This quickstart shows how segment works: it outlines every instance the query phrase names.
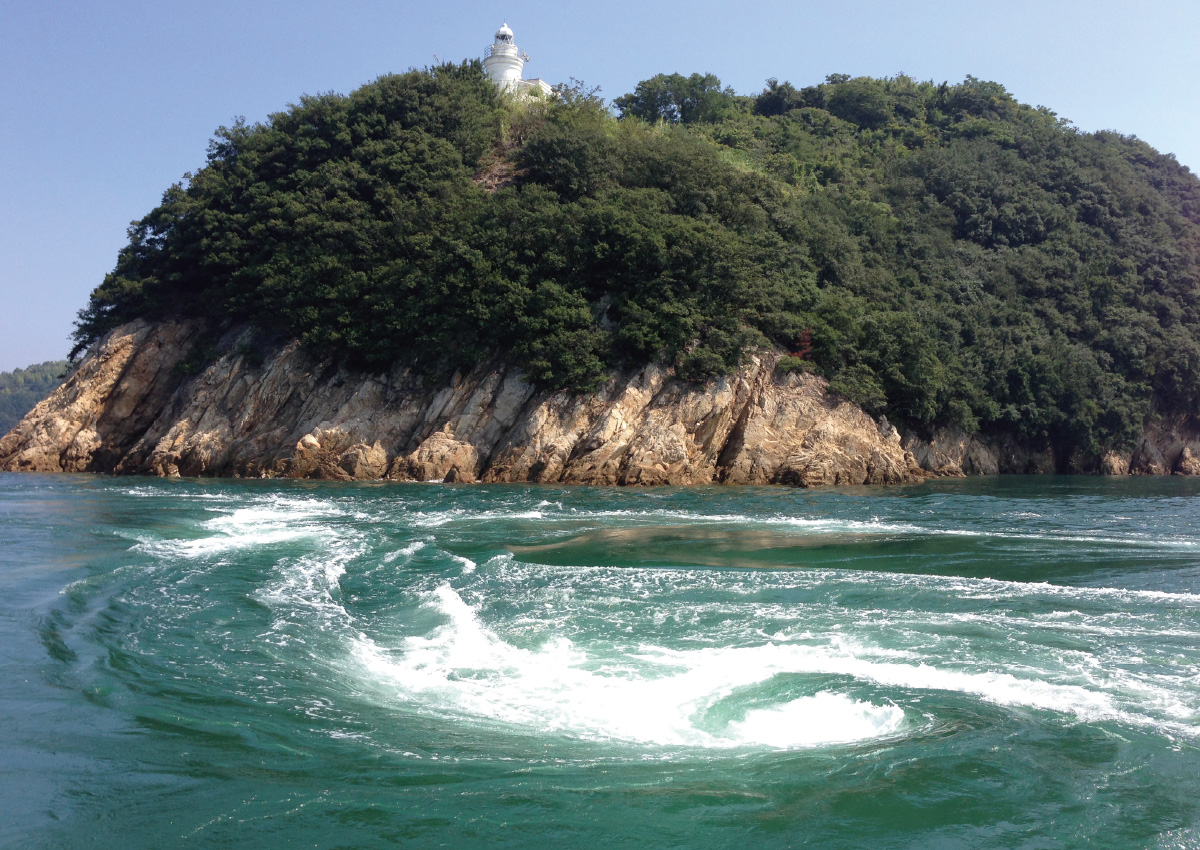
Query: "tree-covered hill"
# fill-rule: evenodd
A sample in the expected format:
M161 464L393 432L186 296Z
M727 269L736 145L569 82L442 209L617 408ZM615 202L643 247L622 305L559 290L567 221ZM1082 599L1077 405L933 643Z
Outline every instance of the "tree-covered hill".
M582 87L564 88L552 102L517 103L499 96L475 62L384 77L349 94L309 97L263 124L220 128L202 169L165 193L162 204L130 229L130 243L80 316L76 340L83 349L113 325L137 316L208 315L218 322L252 321L266 338L292 336L363 369L380 369L401 358L436 376L496 356L518 361L542 385L587 390L610 368L663 360L691 380L729 371L749 347L773 346L793 353L783 367L814 369L866 409L923 430L945 423L1085 456L1130 445L1149 416L1200 414L1200 181L1183 166L1131 136L1080 132L1048 110L1018 104L999 85L970 78L958 85L835 76L805 89L771 80L758 96L737 96L710 75L661 75L615 101L616 116Z
M38 403L58 387L69 364L65 361L49 361L22 369L0 373L0 436L6 434Z

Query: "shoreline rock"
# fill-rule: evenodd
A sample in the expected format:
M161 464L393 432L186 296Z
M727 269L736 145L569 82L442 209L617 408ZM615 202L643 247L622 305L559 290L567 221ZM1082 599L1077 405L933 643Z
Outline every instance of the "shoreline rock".
M594 394L539 391L516 369L488 363L432 389L403 366L378 376L353 373L317 359L290 342L261 358L250 358L234 332L221 341L226 354L192 377L182 370L204 330L194 322L154 323L138 320L109 333L63 386L39 405L0 442L0 471L85 471L172 476L273 477L648 485L717 483L818 485L910 483L926 476L893 428L883 428L854 404L826 393L826 381L810 374L776 375L774 354L751 355L737 373L701 384L682 383L660 364L614 375Z
M927 440L912 432L904 436L903 446L931 476L952 476L1010 474L1096 474L1110 476L1143 475L1200 475L1200 430L1183 421L1148 425L1135 449L1129 452L1110 451L1099 457L1088 457L1078 452L1059 458L1050 446L1025 446L1011 439L988 440L978 435L969 435L957 428L939 428Z
M877 422L855 405L828 393L826 380L808 373L777 374L775 354L753 354L736 373L697 385L678 380L661 364L616 374L591 395L537 390L517 369L488 363L435 387L401 365L384 374L364 375L314 357L295 341L254 356L245 329L228 333L218 348L227 352L197 374L187 375L194 351L209 338L200 323L135 321L108 333L64 384L0 440L0 470L226 477L282 477L351 480L572 483L606 485L786 484L804 487L918 482L928 477L1068 472L1113 475L1200 475L1200 431L1183 420L1150 424L1132 452L1058 458L1053 450L942 427L926 437L901 433L883 417Z

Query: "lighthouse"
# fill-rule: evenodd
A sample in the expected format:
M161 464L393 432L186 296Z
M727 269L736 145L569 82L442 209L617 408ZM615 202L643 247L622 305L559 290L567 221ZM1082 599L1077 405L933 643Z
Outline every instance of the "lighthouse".
M483 63L487 75L501 90L523 97L538 95L549 95L552 87L542 79L522 79L525 64L530 60L529 56L515 45L513 30L504 22L496 32L494 42L485 49Z

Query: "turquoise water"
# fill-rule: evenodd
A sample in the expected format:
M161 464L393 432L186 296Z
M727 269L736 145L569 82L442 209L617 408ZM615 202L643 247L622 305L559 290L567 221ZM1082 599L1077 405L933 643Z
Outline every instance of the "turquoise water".
M0 847L860 847L883 848L1200 847L1200 482L1179 479L1009 478L814 492L774 488L621 489L179 481L0 474Z

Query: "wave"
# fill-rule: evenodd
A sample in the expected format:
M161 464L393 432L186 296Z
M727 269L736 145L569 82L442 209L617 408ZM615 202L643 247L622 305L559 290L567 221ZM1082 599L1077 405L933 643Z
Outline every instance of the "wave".
M1134 589L1099 586L1059 585L1046 582L1027 582L979 577L968 577L949 575L928 575L897 573L877 573L872 576L885 576L896 585L923 586L934 586L945 592L952 592L959 597L979 600L1023 597L1036 595L1068 598L1074 600L1087 600L1152 601L1178 603L1187 605L1200 603L1200 594L1187 592Z
M532 520L545 520L548 526L558 522L616 521L641 525L669 520L676 523L746 527L765 526L817 534L891 535L906 536L940 536L1056 543L1091 544L1157 549L1192 549L1200 547L1200 540L1181 536L1153 536L1136 532L1100 534L1089 532L1022 531L1009 529L940 528L936 526L875 518L866 520L778 515L769 516L729 513L701 513L687 510L667 509L584 510L555 508L557 504L543 500L533 509L499 509L477 510L454 508L438 511L418 511L411 514L411 523L420 528L437 528L456 523ZM1041 518L1037 513L1023 512L1018 519Z
M419 551L427 546L426 541L418 540L410 543L397 550L388 553L383 557L382 562L386 564L391 564L400 559L406 560L410 558Z
M915 730L919 726L912 709L925 691L957 695L1000 706L1053 712L1079 722L1111 721L1191 738L1200 736L1200 720L1191 706L1190 687L1167 677L1125 671L1121 654L1055 653L1035 641L1027 646L1035 655L988 662L971 640L961 646L968 655L929 656L929 649L878 647L825 633L763 635L757 644L681 649L646 644L636 650L586 649L559 635L530 650L512 645L482 623L477 612L447 583L429 594L424 603L448 620L428 634L406 638L395 649L384 649L364 637L351 650L367 679L388 685L397 700L440 715L450 713L583 738L619 740L661 746L794 748L856 742ZM848 688L798 694L771 684L779 677L798 677L805 682L847 679ZM895 702L861 699L863 688L884 689Z
M189 558L200 558L232 550L304 540L327 540L332 536L328 521L346 516L344 511L334 505L314 500L276 497L265 503L238 508L202 523L201 528L211 534L205 537L142 541L134 548L151 554Z
M843 532L885 532L918 533L923 530L920 526L904 523L889 523L876 520L857 520L775 516L769 517L735 514L706 514L683 510L664 509L644 510L583 510L571 509L552 511L546 509L558 505L544 500L534 509L507 509L471 510L460 508L426 512L418 511L411 515L413 524L419 527L434 528L456 522L467 523L507 520L587 521L608 520L648 521L657 522L666 519L685 523L750 525L761 524L789 526L816 531Z
M442 716L448 713L591 740L617 740L651 745L730 748L753 745L787 748L854 742L897 733L907 721L904 710L894 705L877 705L829 691L800 696L778 704L752 707L723 720L722 703L740 689L771 679L777 671L719 657L705 661L698 655L690 665L650 663L629 669L630 658L592 658L563 637L552 640L535 650L512 646L482 624L476 613L449 584L442 584L425 601L449 621L427 635L405 639L396 652L387 651L365 636L356 642L352 653L369 681L391 685L395 698Z
M896 538L944 537L1017 542L1125 547L1147 550L1193 550L1200 546L1200 540L1185 535L1155 536L1136 531L1099 533L1095 530L1066 531L1049 528L947 528L931 523L872 517L866 519L729 512L707 512L670 508L590 509L564 508L561 501L539 500L530 507L524 505L478 508L456 506L438 510L420 510L404 499L381 506L354 500L280 494L253 496L250 504L230 510L226 503L236 496L229 494L190 493L186 498L210 504L206 509L224 513L204 526L217 534L209 538L178 542L177 554L192 557L244 546L268 545L312 536L314 520L353 522L363 526L402 521L411 528L435 530L450 525L535 521L540 532L568 531L577 523L599 523L612 528L640 528L665 522L681 525L777 529L783 534ZM1038 521L1043 518L1031 511L1003 513L1011 519ZM176 495L147 487L135 487L129 491L136 495ZM160 552L171 550L171 542L156 546Z
M544 500L534 509L412 511L406 503L379 506L276 495L236 507L199 523L199 539L141 540L134 549L194 561L238 549L302 542L306 545L266 555L276 560L271 578L253 595L276 615L266 641L302 646L315 628L329 638L306 647L304 657L336 670L350 651L361 681L384 684L392 698L415 710L592 740L623 741L651 746L800 748L861 742L919 731L930 719L916 706L923 692L951 694L995 705L1052 712L1078 722L1111 721L1193 738L1200 732L1192 684L1172 682L1157 657L1128 673L1121 656L1127 644L1191 640L1190 620L1200 593L1108 587L1085 587L962 576L820 568L739 573L694 569L544 566L497 554L476 560L440 547L437 527L453 522L536 521L538 530L576 521L652 526L665 520L742 526L757 523L821 534L976 534L969 529L929 530L914 524L878 520L770 517L668 510L567 510ZM380 572L349 586L354 594L410 593L433 587L423 604L445 622L424 634L392 639L351 612L382 609L343 604L340 583L356 558ZM480 598L503 594L512 631L526 641L556 633L536 646L518 646L488 627L452 585L438 583L448 577ZM684 639L703 648L672 649L656 630L678 607L675 592L684 587L718 594L688 604ZM641 634L648 645L634 648L581 636L572 618L587 619ZM899 644L887 650L831 636L842 628L863 638L892 627ZM1112 623L1101 618L1119 613L1149 617L1146 622ZM419 539L395 541L386 522ZM1082 536L1058 533L1044 539L1084 540ZM772 597L772 591L804 591L800 596ZM967 610L938 611L948 601Z

